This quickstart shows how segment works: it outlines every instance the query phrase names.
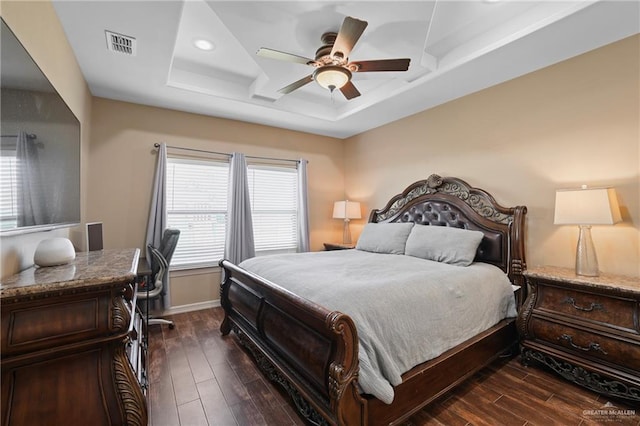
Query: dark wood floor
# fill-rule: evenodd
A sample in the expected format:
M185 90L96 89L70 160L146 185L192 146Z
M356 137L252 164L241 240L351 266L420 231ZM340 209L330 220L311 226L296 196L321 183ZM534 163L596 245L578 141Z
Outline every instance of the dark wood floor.
M149 379L150 424L154 426L243 425L304 425L276 384L271 384L259 371L248 354L242 350L233 336L222 337L217 329L223 316L220 307L172 316L177 326L172 330L164 325L150 327ZM608 401L603 397L561 380L549 373L533 367L525 368L515 359L499 360L429 407L424 409L409 419L405 426L440 425L581 425L612 424L640 425L640 409L635 409L635 415L598 416L588 411L601 409ZM615 402L614 406L621 410L632 410L630 406Z

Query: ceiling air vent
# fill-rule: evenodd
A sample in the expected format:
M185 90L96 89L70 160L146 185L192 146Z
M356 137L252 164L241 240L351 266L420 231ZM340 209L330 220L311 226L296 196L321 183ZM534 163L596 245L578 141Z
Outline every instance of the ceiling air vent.
M132 37L120 34L105 30L106 41L108 50L118 53L121 53L126 55L135 56L136 54L136 39Z

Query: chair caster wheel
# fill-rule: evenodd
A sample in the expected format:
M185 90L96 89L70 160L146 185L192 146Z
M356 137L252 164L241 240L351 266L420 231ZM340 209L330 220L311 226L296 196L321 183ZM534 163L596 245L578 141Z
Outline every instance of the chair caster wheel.
M172 323L168 325L169 329L173 329L175 328L175 324Z

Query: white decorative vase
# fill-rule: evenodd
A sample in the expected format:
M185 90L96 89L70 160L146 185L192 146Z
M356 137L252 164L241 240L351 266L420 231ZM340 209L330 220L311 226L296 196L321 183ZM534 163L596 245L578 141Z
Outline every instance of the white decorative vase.
M39 266L46 267L66 264L75 259L76 253L73 245L69 239L61 237L51 238L42 240L38 245L34 254L34 263Z

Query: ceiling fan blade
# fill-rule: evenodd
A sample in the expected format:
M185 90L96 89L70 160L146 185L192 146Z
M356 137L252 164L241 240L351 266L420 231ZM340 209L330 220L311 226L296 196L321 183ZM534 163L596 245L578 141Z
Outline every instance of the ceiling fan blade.
M261 48L255 53L259 56L267 58L272 59L302 64L309 65L315 64L316 61L312 59L292 54L271 49L267 48Z
M346 99L350 100L361 95L360 93L350 80L339 90L342 92Z
M287 94L311 82L313 79L312 75L309 75L305 77L278 90L279 93Z
M336 37L331 53L331 55L336 55L339 51L342 57L343 58L347 58L368 24L367 22L350 17L346 17Z
M410 63L410 58L405 58L401 59L389 59L381 60L359 61L350 62L349 66L354 65L358 68L353 71L358 72L369 72L392 71L407 71ZM350 71L353 68L349 67Z

